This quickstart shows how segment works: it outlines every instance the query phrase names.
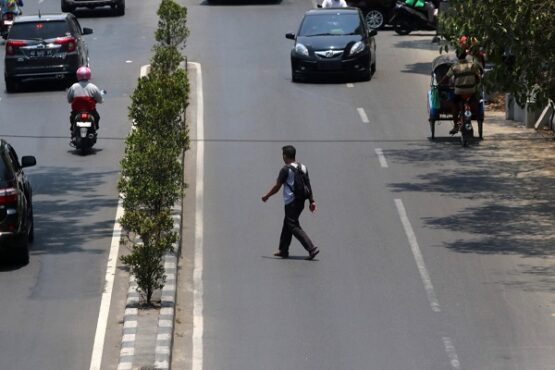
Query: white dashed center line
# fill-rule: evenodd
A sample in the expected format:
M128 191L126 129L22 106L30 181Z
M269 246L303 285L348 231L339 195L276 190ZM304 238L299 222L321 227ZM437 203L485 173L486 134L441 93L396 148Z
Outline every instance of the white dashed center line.
M357 111L363 123L369 123L369 120L367 115L363 108L357 108Z
M385 157L381 148L376 148L375 151L376 155L377 154L380 164L382 168L388 168L388 165Z
M458 370L460 369L460 363L454 346L452 343L451 339L448 337L443 337L443 340L446 352L450 361L450 363L453 369Z
M345 85L349 88L353 88L354 86L354 84L352 83L348 83Z

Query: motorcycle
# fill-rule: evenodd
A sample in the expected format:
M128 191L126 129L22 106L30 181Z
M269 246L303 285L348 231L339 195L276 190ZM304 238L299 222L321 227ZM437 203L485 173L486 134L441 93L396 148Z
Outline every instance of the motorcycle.
M17 14L13 12L4 12L6 13L2 13L2 16L0 22L0 35L1 35L3 39L7 39L8 34L13 24L14 19Z
M423 8L415 8L408 5L401 1L397 1L392 18L389 23L392 24L395 32L400 35L406 35L415 30L436 30L436 26L435 22L432 23L428 21L427 10Z
M72 119L73 124L70 145L81 151L82 155L90 150L97 140L96 124L95 119L91 112L87 111L80 111L75 113Z

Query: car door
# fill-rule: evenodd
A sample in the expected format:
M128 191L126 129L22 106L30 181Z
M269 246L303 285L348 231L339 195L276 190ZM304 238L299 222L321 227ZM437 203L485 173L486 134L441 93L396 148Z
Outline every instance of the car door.
M80 64L88 66L89 64L88 51L88 47L85 39L83 36L83 32L81 27L77 19L71 14L68 19L70 23L70 27L72 31L74 37L77 41L77 46L80 59Z
M30 213L30 207L29 207L31 200L30 198L31 190L29 181L28 181L19 161L19 159L14 149L9 145L7 145L7 153L11 163L15 176L16 185L24 206L25 212ZM25 219L27 220L27 216Z

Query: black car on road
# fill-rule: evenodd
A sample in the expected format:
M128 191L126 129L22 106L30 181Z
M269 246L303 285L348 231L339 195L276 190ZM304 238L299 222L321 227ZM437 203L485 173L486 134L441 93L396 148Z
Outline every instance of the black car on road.
M33 219L32 190L31 185L24 173L23 168L36 165L36 160L34 156L23 156L20 163L16 153L12 146L8 144L5 140L0 139L0 252L3 256L9 253L16 257L18 263L25 264L29 262L29 254L28 243L33 241L34 235ZM5 258L0 258L1 262Z
M62 12L73 12L76 8L81 7L86 7L92 9L98 7L106 6L110 6L113 10L115 15L125 15L125 0L61 0L61 6Z
M43 79L62 79L71 84L75 80L75 72L81 65L88 65L88 48L83 36L92 33L92 28L82 28L75 16L70 13L59 13L16 17L8 35L5 46L5 77L6 90L10 92L14 91L18 82Z
M291 53L292 82L297 82L303 77L313 75L348 74L356 75L365 80L369 80L376 69L376 46L374 37L378 31L374 29L368 29L359 8L328 8L310 10L306 12L296 34L288 33L285 37L296 41Z

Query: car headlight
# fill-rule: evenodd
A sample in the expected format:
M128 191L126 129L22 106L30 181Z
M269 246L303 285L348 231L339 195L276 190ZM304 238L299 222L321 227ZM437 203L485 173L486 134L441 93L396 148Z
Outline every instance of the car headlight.
M350 48L349 55L350 56L357 54L361 52L365 49L365 45L362 41L358 41Z
M295 46L295 51L296 53L301 55L308 56L309 54L307 47L302 44L298 43Z

